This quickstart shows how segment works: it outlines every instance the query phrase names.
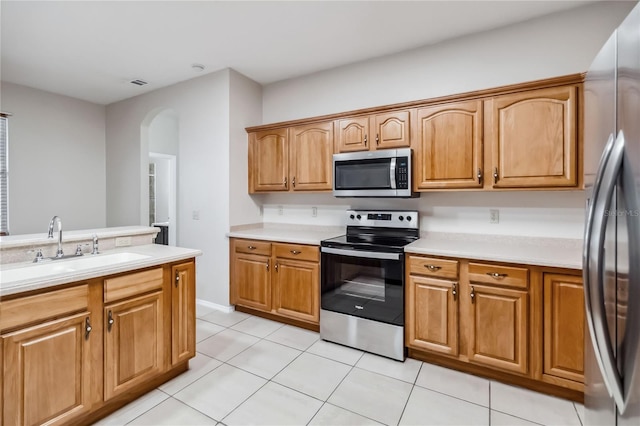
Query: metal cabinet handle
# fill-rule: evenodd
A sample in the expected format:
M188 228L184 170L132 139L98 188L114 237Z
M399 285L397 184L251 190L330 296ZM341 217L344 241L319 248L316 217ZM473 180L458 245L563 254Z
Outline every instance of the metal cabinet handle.
M269 271L270 266L270 262L271 261L267 260L266 265L266 271Z
M376 145L379 145L379 136L380 135L376 134Z
M485 274L495 279L502 279L508 276L508 274L504 273L490 272L488 272Z
M90 323L90 319L88 316L85 320L85 339L89 339L89 335L92 330L92 328Z
M423 266L431 271L437 271L441 269L441 267L439 266L432 265L428 264L424 264Z
M285 177L283 183L284 187L287 188L287 177Z
M110 309L108 312L108 319L107 321L108 325L107 330L108 328L108 332L110 332L114 323L114 320L112 315L112 311Z
M296 184L296 180L295 175L292 179L292 185L295 189Z
M366 133L364 136L364 145L367 146L367 142L368 142Z
M175 286L178 287L180 279L179 272L176 272L175 281Z
M253 250L254 250L258 247L250 245L246 247L248 248L246 249Z
M482 170L479 167L478 169L477 175L478 183L481 184L482 184L483 176Z
M499 176L497 166L495 169L494 167L494 171L493 175L494 179L494 184L497 184L499 179Z
M277 262L274 267L276 272L278 272L278 269L279 265Z
M454 301L457 300L457 283L454 282L452 286L452 294Z
M471 286L471 291L470 295L471 299L471 303L474 303L475 301L475 290L473 286Z
M294 255L297 255L301 253L301 251L295 250L290 250L290 253Z

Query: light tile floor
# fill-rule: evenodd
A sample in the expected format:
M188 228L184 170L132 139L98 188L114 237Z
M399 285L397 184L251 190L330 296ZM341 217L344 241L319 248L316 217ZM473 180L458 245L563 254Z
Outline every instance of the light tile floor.
M581 425L582 405L493 381L409 359L402 363L320 340L317 333L238 312L224 313L197 307L197 356L190 361L190 370L96 423L105 425L304 425Z

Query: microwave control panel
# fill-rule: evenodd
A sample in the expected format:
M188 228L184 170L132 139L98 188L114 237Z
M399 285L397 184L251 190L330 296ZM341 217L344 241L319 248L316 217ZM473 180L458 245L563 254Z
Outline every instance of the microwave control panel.
M408 189L409 181L409 176L408 178L409 170L409 161L408 157L397 157L396 179L396 183L397 189Z

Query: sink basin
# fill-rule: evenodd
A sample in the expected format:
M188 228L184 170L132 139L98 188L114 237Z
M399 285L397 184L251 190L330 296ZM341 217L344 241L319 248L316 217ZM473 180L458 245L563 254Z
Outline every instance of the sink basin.
M0 270L0 284L6 284L12 282L32 279L43 278L49 275L56 275L96 268L106 267L122 263L146 259L151 256L136 253L124 252L119 253L98 255L95 256L87 255L69 260L55 260L50 262L37 264L31 264L26 266L4 270Z

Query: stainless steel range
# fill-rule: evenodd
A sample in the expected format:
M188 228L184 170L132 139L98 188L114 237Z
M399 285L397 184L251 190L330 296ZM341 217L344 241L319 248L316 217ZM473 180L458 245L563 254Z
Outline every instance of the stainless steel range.
M419 238L418 211L379 211L347 210L347 235L321 241L321 292L320 335L322 339L357 348L398 360L405 360L404 338L404 246Z

